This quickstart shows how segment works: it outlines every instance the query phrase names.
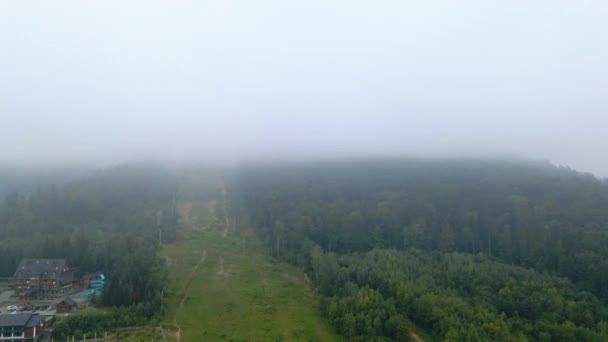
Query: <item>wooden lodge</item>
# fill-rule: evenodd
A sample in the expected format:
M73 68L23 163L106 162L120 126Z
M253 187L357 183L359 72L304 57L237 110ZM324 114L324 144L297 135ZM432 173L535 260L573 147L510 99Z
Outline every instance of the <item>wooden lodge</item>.
M15 294L20 297L43 297L56 296L70 292L78 280L67 259L41 259L23 258L19 264L14 276L14 286Z

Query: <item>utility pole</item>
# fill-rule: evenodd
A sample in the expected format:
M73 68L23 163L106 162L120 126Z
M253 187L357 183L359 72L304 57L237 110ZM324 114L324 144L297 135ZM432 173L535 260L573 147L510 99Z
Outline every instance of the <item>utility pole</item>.
M175 192L173 192L172 195L171 204L172 202L171 209L172 212L171 213L172 217L175 213L175 207L174 209L175 205Z
M161 289L161 301L160 312L162 318L162 314L164 306L164 289Z
M488 229L488 254L490 258L492 256L491 247L491 240L490 229Z

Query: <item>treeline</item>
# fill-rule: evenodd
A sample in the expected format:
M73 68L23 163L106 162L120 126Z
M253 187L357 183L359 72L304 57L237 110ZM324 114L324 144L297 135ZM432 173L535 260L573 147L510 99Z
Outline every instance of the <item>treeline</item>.
M307 268L323 296L322 310L339 332L350 340L386 337L401 340L409 340L412 323L432 333L444 341L599 341L608 339L608 309L592 294L578 290L569 280L540 274L534 271L495 262L482 255L455 253L431 252L412 249L405 251L378 249L362 254L337 255L323 252L312 247L310 263Z
M95 335L102 338L107 333L111 335L117 332L119 328L142 326L149 324L149 318L157 314L159 308L150 303L140 303L126 307L114 307L110 309L102 309L88 308L62 319L61 324L57 325L53 333L53 339L62 341L66 340L73 336L77 338L85 335L92 339Z
M83 165L76 165L61 164L47 165L35 164L7 162L0 161L0 199L2 199L11 192L30 193L50 184L63 185L76 178L86 175L91 169Z
M160 301L160 294L165 281L164 263L158 254L160 234L165 242L175 238L177 222L174 197L177 190L177 181L171 173L161 167L145 165L129 165L102 170L86 178L70 182L62 186L51 186L29 193L9 193L0 205L0 276L12 276L20 259L24 257L55 258L67 258L73 266L83 272L92 271L103 271L107 277L101 300L102 304L116 307L153 303L157 308Z
M339 260L349 260L345 267L357 258L355 252L365 252L375 248L409 250L439 251L441 258L458 259L461 252L484 255L492 261L490 269L501 269L498 262L565 277L578 288L592 293L604 303L608 300L608 248L608 184L588 175L542 162L486 160L418 160L411 159L291 164L287 166L252 166L240 168L237 175L241 193L251 221L275 257L308 267L311 256L311 246L318 245L322 254L335 252ZM504 312L506 326L528 338L542 340L547 334L565 336L558 329L574 326L578 337L592 338L601 331L600 326L604 316L597 316L590 322L582 322L555 309L551 317L522 316L524 302L519 300L511 310L492 301L483 309L498 317ZM496 295L507 285L508 279L496 276L503 283L467 295L452 291L451 285L435 293L428 288L415 296L436 299L431 308L446 306L440 300L460 298L466 303L479 301L482 296ZM374 291L374 296L379 293L388 308L397 304L394 292L388 291L388 275L376 274L384 281L383 285L352 281L362 291ZM445 321L440 329L436 318L433 323L414 320L418 324L447 339L450 328L466 321ZM525 298L531 290L522 285L522 277L514 277L514 296ZM524 281L540 288L552 282L535 274ZM567 300L591 295L565 285L572 290ZM422 272L425 267L437 267L432 262L424 266L407 268L407 272ZM479 318L472 326L493 321ZM390 333L381 335L396 337L394 326ZM474 278L484 276L479 272L468 275ZM551 328L544 329L536 325L550 324ZM524 322L534 328L519 328ZM399 311L407 317L412 311ZM329 297L337 294L324 292ZM322 292L324 284L318 283Z

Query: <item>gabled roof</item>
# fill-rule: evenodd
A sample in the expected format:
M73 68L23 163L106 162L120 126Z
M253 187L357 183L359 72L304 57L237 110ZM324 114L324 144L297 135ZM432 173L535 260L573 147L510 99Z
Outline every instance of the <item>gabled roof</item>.
M69 272L61 275L60 280L61 285L64 285L72 283L78 280L74 273L75 272Z
M0 327L5 327L16 326L25 327L25 326L29 327L37 325L40 321L38 314L26 313L20 313L18 314L4 314L0 315Z
M70 296L64 298L61 303L65 303L72 306L77 306L77 302L72 299L73 298L69 297Z
M100 277L101 272L91 272L93 273L88 273L82 276L82 279L96 279Z
M43 259L23 258L17 268L16 273L21 272L35 274L54 273L58 275L62 273L64 268L69 268L69 266L66 259Z
M31 316L25 325L27 327L34 327L39 325L41 321L40 316L37 314L31 314Z

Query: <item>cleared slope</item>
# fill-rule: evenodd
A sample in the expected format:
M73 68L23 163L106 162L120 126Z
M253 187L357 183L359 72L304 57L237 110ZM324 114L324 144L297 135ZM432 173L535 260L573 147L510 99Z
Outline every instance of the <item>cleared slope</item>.
M205 202L185 201L180 203L183 229L176 243L164 246L162 252L169 265L172 286L165 308L165 324L168 340L191 341L229 340L234 341L333 341L339 339L317 312L317 299L307 283L301 270L289 265L273 262L260 242L245 230L233 226L234 220L225 217L226 208L218 207L226 204L225 198L216 198ZM243 250L243 236L247 236ZM225 192L219 191L221 197Z

